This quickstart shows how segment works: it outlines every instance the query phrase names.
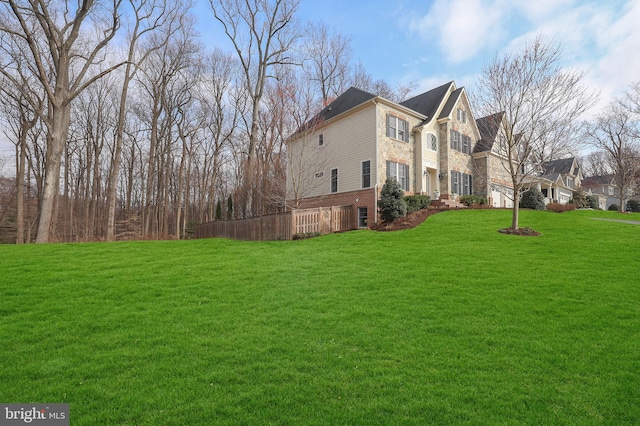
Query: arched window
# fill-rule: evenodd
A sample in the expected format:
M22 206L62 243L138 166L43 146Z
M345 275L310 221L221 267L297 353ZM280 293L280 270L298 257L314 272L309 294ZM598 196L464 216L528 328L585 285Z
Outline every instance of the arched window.
M434 134L430 133L427 133L426 136L426 145L428 149L435 151L437 151L437 145L438 147L437 138Z

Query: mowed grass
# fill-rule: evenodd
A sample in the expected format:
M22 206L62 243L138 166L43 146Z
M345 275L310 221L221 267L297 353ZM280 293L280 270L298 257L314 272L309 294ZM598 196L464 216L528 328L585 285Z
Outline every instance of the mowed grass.
M205 240L0 247L0 402L70 403L72 425L293 424L335 425L408 424L550 424L640 424L640 226L592 219L601 218L640 220L640 215L582 211L562 213L522 211L521 224L543 232L541 237L516 237L495 232L511 223L509 210L468 210L437 214L415 229L392 233L357 231L292 242L245 242L211 239Z

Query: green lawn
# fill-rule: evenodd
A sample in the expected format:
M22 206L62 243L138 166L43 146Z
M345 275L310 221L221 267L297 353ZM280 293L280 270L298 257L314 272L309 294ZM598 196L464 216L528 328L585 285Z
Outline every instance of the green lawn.
M436 214L416 229L392 233L358 231L290 242L244 242L217 240L15 246L0 246L0 402L70 403L72 425L100 425L313 424L317 425L426 424L539 424L616 425L640 423L640 226L591 219L597 217L640 221L640 214L582 211L562 213L522 211L520 223L543 233L541 237L518 237L495 232L510 223L510 210L468 210Z

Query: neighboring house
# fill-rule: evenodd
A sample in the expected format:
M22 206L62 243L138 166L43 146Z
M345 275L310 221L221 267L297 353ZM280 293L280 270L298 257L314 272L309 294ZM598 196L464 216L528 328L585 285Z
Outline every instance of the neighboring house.
M474 191L477 195L485 197L491 206L509 208L513 207L513 186L511 175L507 169L505 144L506 144L504 112L500 112L489 116L477 119L476 122L481 138L475 146L473 153L473 158L476 176Z
M582 184L583 189L590 195L596 195L599 199L599 208L605 210L606 210L613 204L619 205L618 189L615 183L613 175L604 175L602 176L595 176L584 178Z
M567 204L573 197L573 192L580 187L583 177L579 166L575 158L570 158L554 160L546 162L541 165L541 172L527 179L528 187L537 186L545 198L545 204L554 203Z
M387 177L395 177L407 195L418 194L439 195L443 198L474 193L474 169L471 154L480 135L464 88L457 88L453 81L400 103L396 103L376 95L352 87L326 107L302 129L288 139L287 197L289 206L314 207L337 205L355 205L359 227L366 227L369 222L378 222L377 201L379 193Z

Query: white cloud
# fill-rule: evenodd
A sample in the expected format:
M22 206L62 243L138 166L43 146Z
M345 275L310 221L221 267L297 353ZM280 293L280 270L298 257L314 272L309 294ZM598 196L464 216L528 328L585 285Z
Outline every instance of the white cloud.
M499 1L475 0L436 0L427 14L422 17L411 22L410 29L418 34L425 40L431 40L436 39L442 53L450 63L460 63L473 58L486 46L495 42L503 35L502 24L502 8L496 6Z
M604 31L599 34L598 43L602 46L604 53L597 62L591 74L595 80L599 82L605 92L616 95L631 83L640 81L640 54L640 26L640 0L633 0L623 10L623 14L617 19Z

